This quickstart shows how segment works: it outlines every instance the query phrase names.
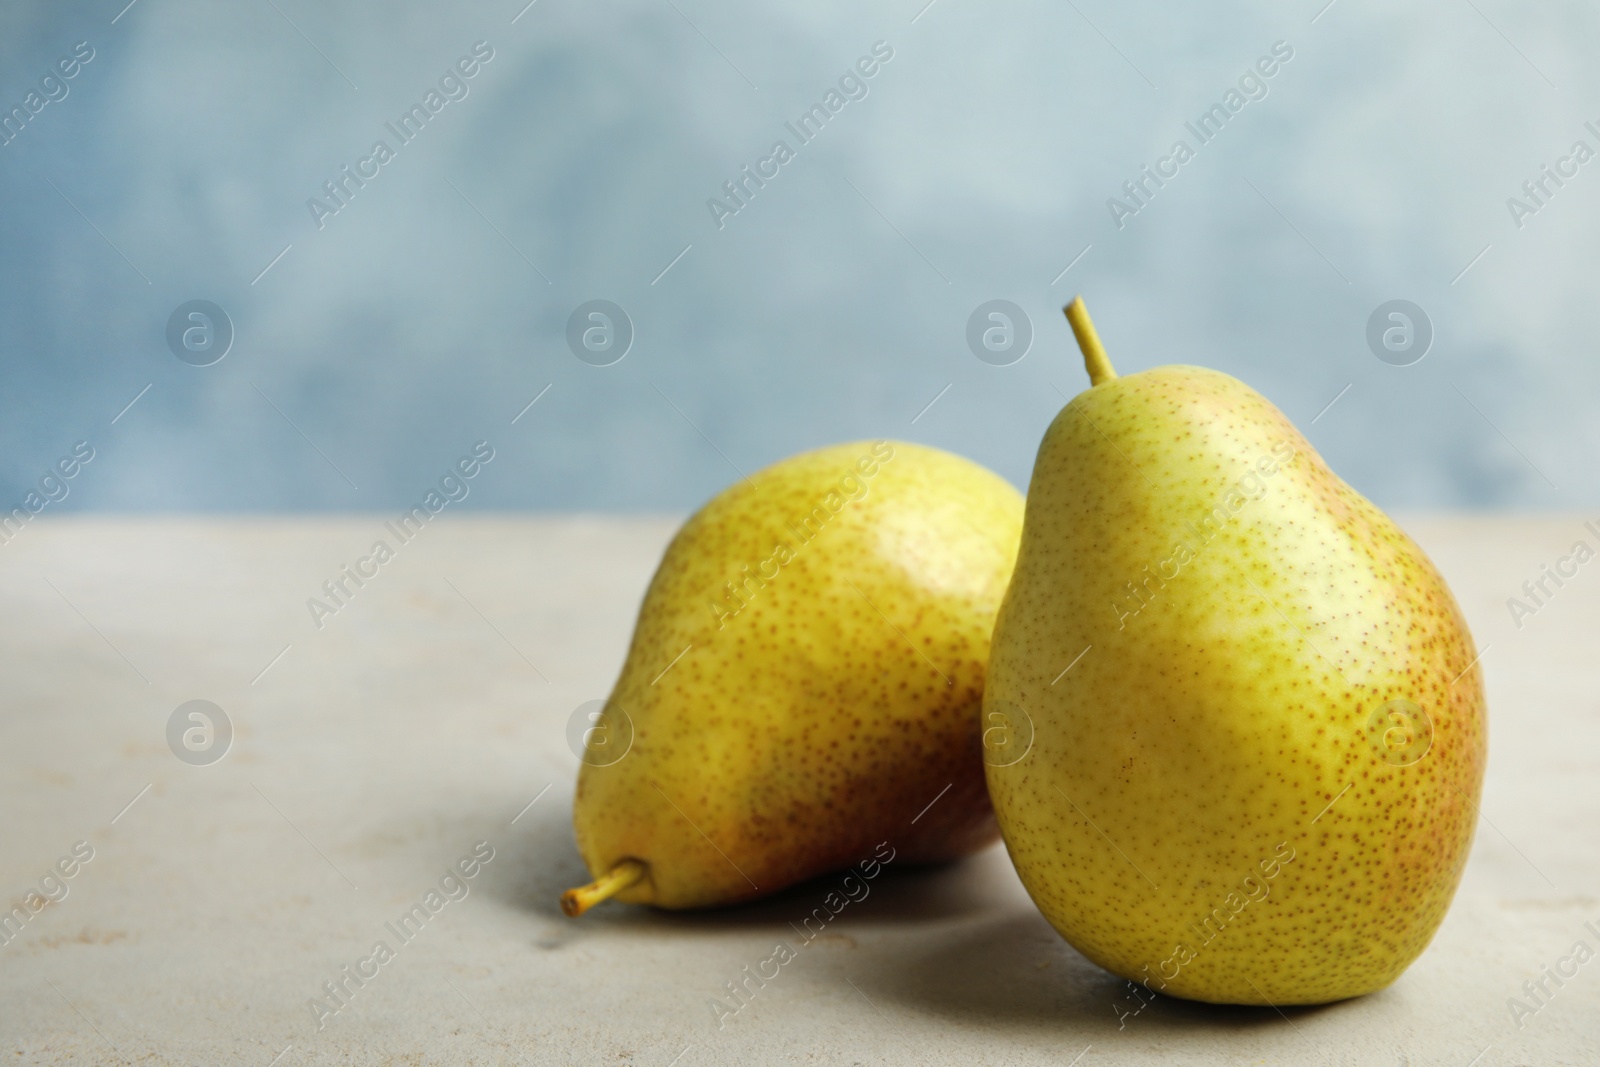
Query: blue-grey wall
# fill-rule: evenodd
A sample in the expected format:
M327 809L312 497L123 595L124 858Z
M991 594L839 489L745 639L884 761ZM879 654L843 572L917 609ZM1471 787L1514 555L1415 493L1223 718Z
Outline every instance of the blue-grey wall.
M57 507L128 511L384 510L415 501L479 439L496 449L466 506L547 509L686 510L744 472L821 443L873 435L915 439L966 453L1024 486L1042 428L1086 379L1058 308L1081 290L1121 371L1175 361L1208 364L1244 378L1279 404L1348 479L1386 507L1583 507L1595 502L1600 161L1578 163L1573 142L1600 149L1599 13L1582 3L1434 0L1397 9L1349 0L1204 4L810 0L776 7L717 0L498 0L488 3L141 0L35 1L0 6L0 109L23 108L0 155L0 501L8 508L82 439L95 450ZM636 335L622 361L594 367L568 350L568 316L593 298L622 306ZM219 363L191 367L168 350L168 317L196 298L221 306L236 336ZM994 298L1021 306L1035 335L1024 359L996 367L968 350L968 317ZM1368 344L1368 318L1390 299L1411 300L1431 322L1432 346L1380 360ZM408 145L386 130L480 42L480 61ZM395 152L336 214L307 207L344 165L358 167L381 139ZM722 184L770 158L779 139L794 153L735 213ZM810 144L785 127L818 102L838 108ZM1177 173L1136 200L1121 190L1148 163ZM1228 123L1205 144L1184 125L1220 102ZM1533 199L1520 189L1547 163L1572 175ZM40 85L80 41L94 58ZM842 78L881 41L871 77ZM1194 158L1162 163L1181 138Z

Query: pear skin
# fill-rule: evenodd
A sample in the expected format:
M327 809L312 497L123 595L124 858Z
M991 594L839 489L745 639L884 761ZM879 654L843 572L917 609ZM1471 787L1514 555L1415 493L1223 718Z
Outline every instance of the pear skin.
M871 857L916 863L953 859L990 843L997 834L985 787L978 720L992 628L1014 561L1022 523L1022 497L1008 482L974 463L928 447L881 441L837 445L790 458L730 487L697 512L674 537L646 593L626 662L601 718L607 734L633 737L625 756L612 762L586 757L579 771L573 818L578 847L596 882L565 894L563 908L575 916L606 897L678 910L746 901Z
M1230 376L1200 367L1166 366L1116 378L1078 300L1069 310L1095 384L1062 409L1043 438L1033 473L1019 558L994 633L984 707L997 750L1029 740L1028 750L986 760L990 793L1010 856L1031 897L1058 932L1092 962L1156 992L1208 1002L1278 1006L1332 1001L1384 988L1421 954L1439 926L1457 887L1473 838L1486 755L1486 715L1477 650L1453 596L1423 551L1385 514L1336 476L1289 420L1261 395Z

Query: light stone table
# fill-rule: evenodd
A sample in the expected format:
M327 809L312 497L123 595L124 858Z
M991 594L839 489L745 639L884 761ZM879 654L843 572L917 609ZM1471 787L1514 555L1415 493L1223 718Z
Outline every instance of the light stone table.
M609 903L576 922L558 912L558 892L585 879L569 828L576 760L565 742L570 713L608 690L622 661L639 598L675 523L663 519L448 517L423 531L316 628L305 601L385 534L382 516L329 519L40 519L0 549L0 826L0 897L26 914L0 955L0 1064L641 1064L1130 1064L1527 1065L1600 1063L1600 962L1587 962L1516 1022L1507 1003L1583 941L1600 951L1600 562L1589 562L1531 614L1514 621L1507 600L1589 534L1581 517L1417 518L1406 523L1457 590L1481 648L1492 713L1488 780L1474 849L1456 902L1432 946L1391 989L1317 1010L1219 1008L1160 998L1132 1017L1125 987L1062 943L1029 903L1000 846L943 870L887 870L813 942L802 947L793 927L835 887L829 878L731 912L671 915ZM232 723L227 755L208 766L182 761L168 742L169 719L189 700L213 701ZM710 1002L782 942L797 954L720 1027ZM222 741L184 714L176 750L203 761ZM343 979L348 992L335 1013L323 984Z

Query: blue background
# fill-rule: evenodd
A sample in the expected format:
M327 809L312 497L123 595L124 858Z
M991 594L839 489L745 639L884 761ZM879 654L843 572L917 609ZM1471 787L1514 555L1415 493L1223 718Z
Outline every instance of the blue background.
M1207 364L1244 378L1279 405L1344 476L1386 508L1578 508L1594 503L1599 161L1589 163L1518 229L1505 202L1600 120L1595 11L1575 3L1423 2L1392 11L1353 0L1199 5L911 0L747 5L715 0L419 4L114 0L0 7L0 108L12 109L79 40L96 55L0 154L0 504L8 507L81 438L97 450L59 508L122 511L392 510L415 502L475 440L492 441L498 457L474 482L466 507L650 511L690 509L738 476L802 449L861 436L915 439L967 454L1024 487L1042 429L1086 377L1058 308L1081 290L1122 373L1172 361ZM1105 202L1176 139L1279 39L1295 53L1231 123L1119 230ZM321 230L306 204L481 39L495 58ZM705 203L770 145L880 39L894 58L720 230ZM172 309L195 298L226 308L237 334L228 356L209 368L180 363L164 340ZM566 345L567 316L591 298L621 304L637 332L626 358L606 368L581 363ZM1436 333L1426 358L1402 368L1379 361L1365 341L1368 315L1394 297L1419 303ZM1020 362L997 368L968 350L966 321L979 304L998 297L1026 309L1035 339Z

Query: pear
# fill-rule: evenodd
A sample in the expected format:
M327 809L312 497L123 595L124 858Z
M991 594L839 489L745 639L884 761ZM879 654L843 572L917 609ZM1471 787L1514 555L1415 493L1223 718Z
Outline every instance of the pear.
M1427 556L1385 514L1336 476L1280 410L1239 380L1199 366L1164 366L1117 378L1079 299L1067 308L1093 382L1058 414L1043 437L1032 476L1019 559L994 631L985 702L988 786L1010 857L1033 901L1059 933L1092 962L1156 992L1202 1001L1254 1005L1315 1004L1367 993L1392 983L1425 948L1444 917L1469 854L1486 756L1485 709L1477 651L1457 603Z
M574 825L579 850L596 882L563 894L562 909L575 916L606 898L673 909L723 905L760 897L875 855L915 863L949 860L991 843L998 834L986 794L978 720L992 628L1015 558L1022 522L1022 496L1004 479L969 461L925 446L880 441L837 445L789 458L722 492L687 521L674 537L645 595L626 662L586 747L575 790Z

